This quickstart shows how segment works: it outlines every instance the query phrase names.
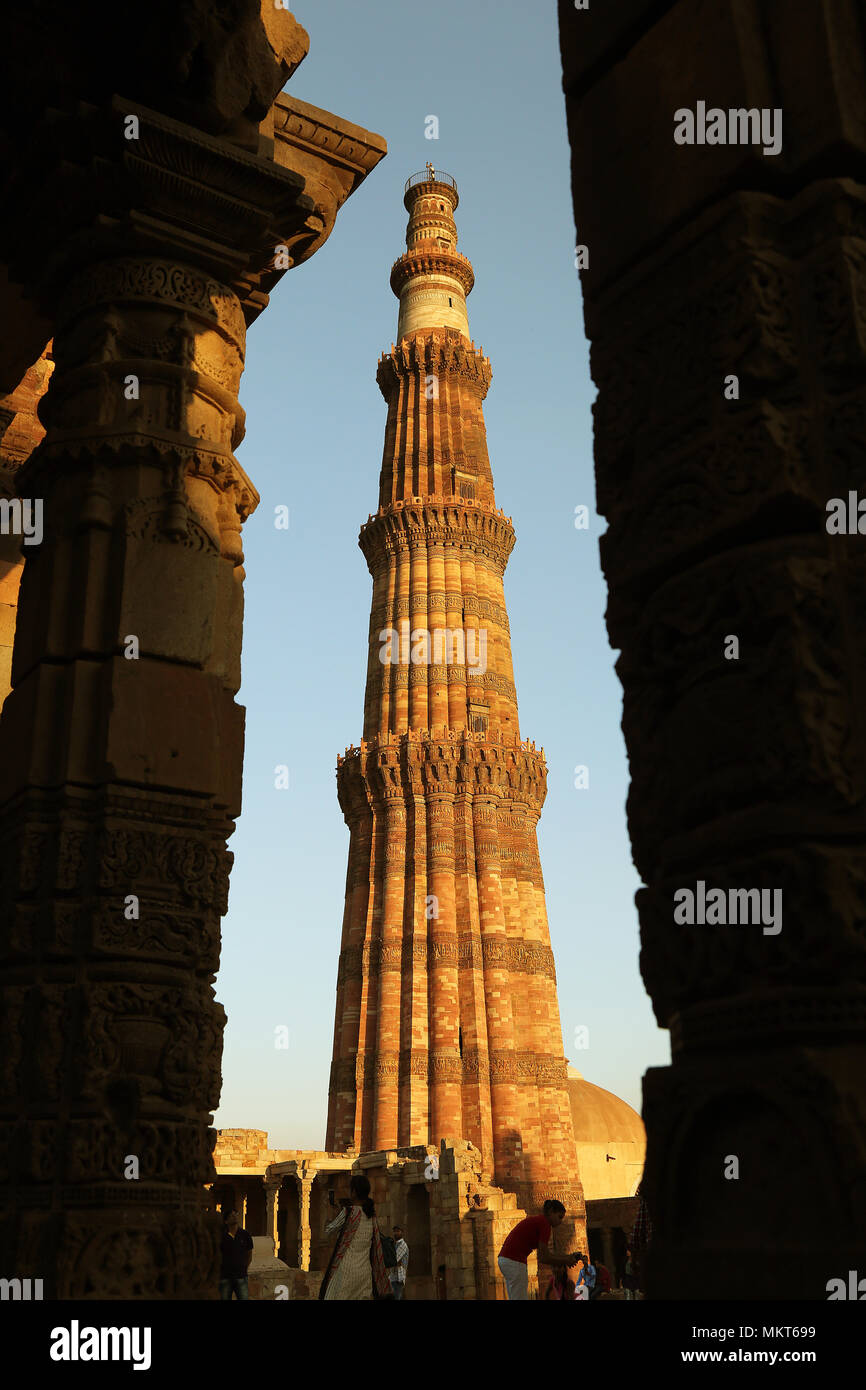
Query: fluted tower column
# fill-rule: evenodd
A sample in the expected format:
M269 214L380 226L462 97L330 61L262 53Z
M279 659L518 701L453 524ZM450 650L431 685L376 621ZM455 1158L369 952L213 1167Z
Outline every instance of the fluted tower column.
M326 1148L381 1149L465 1137L481 1150L489 1175L531 1208L550 1195L562 1197L585 1240L583 1199L571 1122L555 978L535 832L547 787L543 752L521 738L502 580L516 538L509 518L496 506L482 408L491 380L490 362L470 338L465 299L475 283L472 265L457 249L457 190L453 178L430 167L406 182L407 248L391 269L391 287L400 300L397 342L380 360L376 378L388 407L378 509L361 528L360 541L373 581L363 738L338 761L338 793L351 834Z

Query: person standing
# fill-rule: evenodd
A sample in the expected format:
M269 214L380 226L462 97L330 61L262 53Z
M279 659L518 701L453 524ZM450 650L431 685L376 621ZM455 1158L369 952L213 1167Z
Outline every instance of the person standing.
M595 1266L587 1255L578 1255L577 1259L580 1266L577 1273L577 1277L574 1281L575 1285L575 1293L581 1302L586 1302L591 1298L595 1298L596 1276Z
M625 1291L625 1301L635 1300L636 1279L631 1247L627 1247L625 1254L625 1263L623 1279L623 1287Z
M527 1259L533 1250L538 1250L538 1262L560 1269L569 1267L577 1261L577 1255L558 1253L555 1248L553 1232L561 1224L565 1214L565 1207L560 1201L553 1199L544 1202L541 1215L528 1216L517 1224L506 1238L499 1253L498 1264L505 1281L508 1301L529 1301Z
M393 1296L384 1263L381 1238L370 1193L370 1182L363 1174L355 1174L350 1180L350 1198L342 1200L340 1213L326 1226L326 1234L339 1234L319 1291L319 1299L326 1301L364 1301Z
M408 1266L409 1248L403 1236L403 1229L395 1224L392 1231L397 1261L396 1266L388 1270L389 1278L394 1299L402 1300L404 1296Z
M221 1301L231 1301L233 1293L239 1302L249 1300L247 1271L252 1258L253 1248L252 1238L240 1224L239 1212L232 1210L225 1218L221 1244L221 1269L219 1285L219 1292Z

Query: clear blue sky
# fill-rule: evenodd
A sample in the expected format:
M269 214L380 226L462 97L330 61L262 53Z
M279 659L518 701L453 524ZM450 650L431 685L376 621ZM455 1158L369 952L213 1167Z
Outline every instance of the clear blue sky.
M311 34L310 53L289 84L292 94L385 136L390 152L341 210L332 237L308 264L287 273L250 335L241 400L247 412L247 436L237 455L261 493L261 505L244 529L247 581L241 700L247 710L243 813L230 845L235 855L216 994L228 1012L218 1126L266 1129L273 1147L323 1148L348 838L336 797L335 757L361 736L371 581L357 543L359 526L376 507L386 414L374 369L396 334L397 302L387 285L391 264L405 247L404 181L429 159L458 180L460 249L473 261L477 284L468 301L471 333L490 358L494 376L484 412L498 505L512 517L518 539L505 576L522 734L545 748L550 788L538 831L567 1057L586 1077L641 1108L641 1074L669 1061L668 1033L658 1030L639 973L635 872L626 829L627 764L620 726L621 694L604 625L606 590L600 570L592 456L592 385L584 336L554 4L527 6L514 0L442 0L435 7L405 0L298 0L296 16ZM574 508L589 505L590 530L574 530ZM589 790L573 788L576 764L589 766ZM274 507L290 507L289 531L274 528ZM425 117L438 115L440 139L425 140ZM289 767L289 790L273 786L277 764ZM289 1029L289 1049L274 1048L274 1028ZM589 1046L578 1051L574 1033L587 1027Z

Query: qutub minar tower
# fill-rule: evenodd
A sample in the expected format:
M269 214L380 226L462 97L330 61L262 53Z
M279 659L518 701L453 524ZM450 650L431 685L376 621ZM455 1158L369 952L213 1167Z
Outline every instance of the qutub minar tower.
M338 760L338 796L351 834L338 984L326 1148L368 1152L439 1143L444 1136L468 1139L480 1150L492 1183L517 1194L521 1208L533 1212L546 1197L560 1196L583 1236L584 1202L578 1171L536 828L547 788L543 753L520 735L502 576L516 537L510 521L496 506L481 406L491 381L490 364L470 338L465 300L475 280L470 261L457 250L455 180L430 165L406 182L407 250L393 265L390 284L400 301L397 343L378 363L377 381L389 406L377 512L362 527L359 541L373 579L363 739Z

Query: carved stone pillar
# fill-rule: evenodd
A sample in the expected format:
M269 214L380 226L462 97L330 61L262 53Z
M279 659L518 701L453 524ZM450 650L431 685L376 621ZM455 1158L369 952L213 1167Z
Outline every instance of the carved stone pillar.
M64 1250L55 1291L58 1296L117 1295L130 1286L142 1296L163 1296L176 1287L203 1294L213 1258L213 1225L203 1213L199 1187L212 1173L206 1114L217 1105L223 1009L213 999L221 914L226 910L230 858L224 845L240 802L243 714L235 704L242 614L240 526L258 498L230 453L244 429L236 395L243 363L245 321L236 293L189 263L139 255L102 261L72 277L58 309L53 387L43 409L47 438L18 475L18 493L44 499L44 541L25 569L19 602L12 683L0 727L4 921L13 924L5 980L5 1093L20 1115L8 1175L19 1186L18 1235L42 1269L56 1240ZM26 1210L30 1183L58 1188L62 1214ZM76 1102L60 1118L56 1103L67 1087ZM137 1182L124 1177L128 1154L141 1165ZM123 1211L128 1235L118 1242L114 1223ZM169 1240L172 1268L157 1257Z
M560 20L578 238L589 258L582 279L593 376L598 505L609 524L600 546L609 587L608 624L624 689L623 726L633 778L627 807L635 861L646 886L640 890L641 967L660 1025L670 1028L674 1065L647 1072L643 1094L648 1143L643 1189L654 1229L646 1268L649 1297L730 1298L748 1268L751 1297L826 1299L828 1282L861 1265L866 1236L866 724L864 716L866 569L863 535L828 534L827 501L866 489L866 94L862 64L840 58L863 49L860 6L827 0L800 7L796 26L773 0L656 4L643 0L582 11L561 0ZM820 1221L804 1216L811 1193L820 1193ZM690 144L674 137L688 133L683 111L700 127ZM674 916L689 890L696 914ZM712 890L723 890L704 914L696 905ZM713 141L701 122L712 115Z
M266 1229L265 1233L273 1242L273 1251L275 1258L279 1256L279 1233L278 1229L279 1211L279 1198L282 1185L282 1177L271 1180L263 1179L266 1197Z
M32 147L8 188L8 205L28 215L4 218L0 249L14 279L55 323L55 373L40 412L47 435L18 474L18 493L44 502L44 540L24 568L9 694L0 722L0 1270L44 1278L46 1298L211 1298L218 1276L219 1220L206 1209L203 1185L213 1180L211 1113L218 1103L223 1010L213 991L231 859L225 844L240 808L244 712L233 700L239 684L243 577L240 529L258 496L232 453L243 437L244 416L238 400L247 326L267 304L277 247L290 264L328 231L300 176L267 158L118 97L54 112L31 131Z
M296 1180L298 1186L299 1200L298 1266L301 1270L309 1271L310 1265L312 1234L310 1220L310 1209L312 1186L314 1178L297 1176Z

